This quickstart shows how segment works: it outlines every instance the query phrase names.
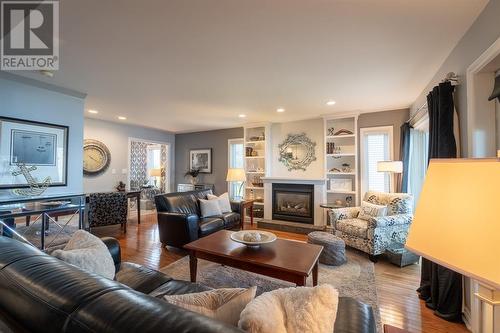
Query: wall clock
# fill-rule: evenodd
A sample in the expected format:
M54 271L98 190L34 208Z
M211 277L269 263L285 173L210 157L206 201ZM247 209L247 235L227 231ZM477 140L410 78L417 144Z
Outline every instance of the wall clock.
M108 169L111 160L111 156L109 150L104 143L96 140L86 139L85 138L83 146L83 167L84 175L94 176L102 173Z

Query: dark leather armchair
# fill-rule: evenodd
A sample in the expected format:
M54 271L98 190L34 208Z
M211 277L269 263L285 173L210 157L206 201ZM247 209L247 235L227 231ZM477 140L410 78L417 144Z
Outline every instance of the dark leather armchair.
M220 216L208 217L202 218L198 199L206 199L208 194L212 194L212 190L199 190L201 191L179 192L159 195L155 197L158 216L158 222L160 241L165 245L181 248L186 244L199 238L223 229L241 229L241 224L240 207L239 203L231 202L232 212L226 213Z

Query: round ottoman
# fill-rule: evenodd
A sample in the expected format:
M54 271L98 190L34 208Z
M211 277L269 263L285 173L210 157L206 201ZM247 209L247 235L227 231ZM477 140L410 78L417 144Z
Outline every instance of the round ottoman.
M338 266L343 264L347 261L345 253L345 242L340 238L330 233L326 232L319 231L315 231L308 234L308 243L315 244L323 246L323 250L319 258L319 262L323 264L330 265Z

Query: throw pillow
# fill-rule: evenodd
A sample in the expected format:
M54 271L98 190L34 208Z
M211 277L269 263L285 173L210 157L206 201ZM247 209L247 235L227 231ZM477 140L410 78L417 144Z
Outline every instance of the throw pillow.
M337 312L338 300L338 292L333 286L325 284L315 287L284 288L265 293L259 296L249 303L242 312L238 326L245 331L251 333L300 333L304 332L315 333L333 332Z
M364 201L362 201L362 202L358 216L359 219L367 220L367 221L374 217L377 217L386 216L387 212L387 206L379 205Z
M228 193L227 192L219 196L217 196L212 194L208 194L207 197L210 200L218 200L219 205L221 209L222 213L227 213L232 212L232 210L230 202Z
M167 302L183 308L224 322L233 325L237 327L241 312L250 301L254 299L256 291L256 287L252 287L248 289L242 288L230 288L216 289L203 292L180 295L167 295L163 297Z
M115 267L113 259L107 247L101 239L83 230L77 230L72 236L64 248L65 249L58 249L52 252L53 256L61 260L93 273L98 274L109 279L114 279L115 273Z
M222 212L219 205L218 200L211 200L199 199L200 204L200 208L202 216L203 217L205 217L218 216L222 214Z

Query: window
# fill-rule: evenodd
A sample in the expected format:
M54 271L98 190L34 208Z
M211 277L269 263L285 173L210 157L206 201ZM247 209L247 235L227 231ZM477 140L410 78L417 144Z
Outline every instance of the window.
M239 168L244 169L244 139L229 139L228 142L228 168ZM240 194L239 191L242 182L228 182L228 192L230 197L233 198L238 195L242 196L244 194Z
M408 192L414 196L414 207L415 209L422 188L425 176L427 170L428 158L429 132L428 127L429 120L427 114L423 119L417 122L410 131L410 147L409 162L408 185Z
M377 171L377 165L379 161L393 160L393 126L386 126L382 127L363 128L360 130L361 134L361 189L362 195L368 191L391 192L393 185L391 181L391 174Z

